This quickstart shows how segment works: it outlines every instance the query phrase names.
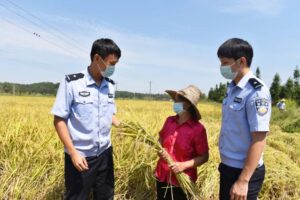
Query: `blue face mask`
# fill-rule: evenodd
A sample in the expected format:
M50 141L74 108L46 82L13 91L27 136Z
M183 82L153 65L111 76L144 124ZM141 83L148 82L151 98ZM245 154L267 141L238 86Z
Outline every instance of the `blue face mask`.
M175 102L173 105L173 111L177 114L179 114L184 111L183 107L183 103L181 102Z
M101 71L102 76L104 77L108 77L112 76L115 70L115 66L113 65L108 65L105 70L106 71Z
M115 66L113 65L106 65L102 58L100 57L101 62L106 66L106 68L103 72L100 67L99 65L98 67L102 76L104 77L108 77L112 76L115 70Z
M220 69L221 73L224 78L232 80L235 79L238 73L239 72L233 72L231 68L232 65L228 65L224 66L221 66Z

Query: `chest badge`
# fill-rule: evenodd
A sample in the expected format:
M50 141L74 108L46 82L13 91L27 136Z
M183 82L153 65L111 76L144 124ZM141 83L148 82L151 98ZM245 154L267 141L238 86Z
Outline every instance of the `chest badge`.
M242 98L238 97L235 97L234 100L235 103L241 103L242 102Z
M90 96L90 92L86 91L81 91L80 90L79 95L83 97L87 97Z
M110 98L114 98L114 95L111 93L109 93L108 96Z

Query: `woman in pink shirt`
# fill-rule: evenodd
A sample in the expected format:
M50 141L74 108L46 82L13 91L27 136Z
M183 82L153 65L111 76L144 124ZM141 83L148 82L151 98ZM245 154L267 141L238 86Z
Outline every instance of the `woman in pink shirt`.
M200 97L200 91L196 86L191 85L179 91L166 90L166 91L174 101L173 109L176 114L175 116L171 116L167 118L162 129L159 133L160 139L159 137L160 142L165 149L165 151L159 153L160 157L155 171L155 175L157 179L157 200L161 200L172 199L171 191L172 191L174 200L185 200L187 197L179 186L177 179L176 181L175 173L185 173L195 182L197 178L197 167L208 161L209 156L208 149L209 151L205 127L199 122L201 118L200 112L196 106ZM167 152L171 156L175 163L169 166L166 161L166 156Z

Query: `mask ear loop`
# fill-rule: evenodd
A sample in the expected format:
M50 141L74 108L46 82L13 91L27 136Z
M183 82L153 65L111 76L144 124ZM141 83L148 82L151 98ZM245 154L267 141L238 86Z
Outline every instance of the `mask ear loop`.
M107 67L107 66L101 56L99 54L100 59L102 63L105 67L106 69Z
M231 67L235 64L238 64L237 62L242 60L241 59L241 58L243 57L237 59L237 61L236 59L234 63L230 65ZM241 61L239 64L239 65L241 65Z
M107 67L105 63L104 62L104 61L100 55L99 56L102 63L105 67L105 70L103 71L102 71L100 66L97 64L97 66L102 77L104 77L104 74L102 73L104 73Z

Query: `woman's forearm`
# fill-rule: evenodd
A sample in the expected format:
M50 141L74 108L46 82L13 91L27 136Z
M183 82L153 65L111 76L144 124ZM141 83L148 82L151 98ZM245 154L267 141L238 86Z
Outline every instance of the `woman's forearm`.
M190 160L183 162L186 164L184 164L186 168L186 169L194 167L197 167L203 164L208 161L209 157L209 153L208 152L200 156L194 158Z

